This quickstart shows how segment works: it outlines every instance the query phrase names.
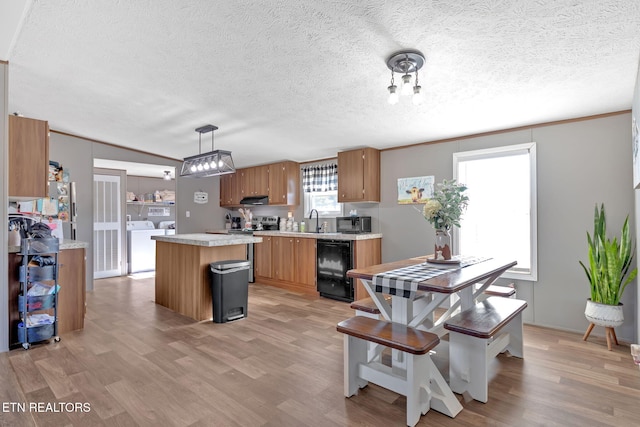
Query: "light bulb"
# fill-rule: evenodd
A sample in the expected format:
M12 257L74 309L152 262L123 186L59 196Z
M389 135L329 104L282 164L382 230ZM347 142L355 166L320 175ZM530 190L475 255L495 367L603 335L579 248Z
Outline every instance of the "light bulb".
M190 168L191 173L192 172L196 172L197 170L197 168L195 164L192 164Z
M413 94L412 101L414 105L418 105L422 104L423 100L423 98L421 92L421 86L414 86L413 90Z
M204 170L203 169L203 168L202 164L198 164L197 166L197 170L200 171Z
M402 76L402 80L401 95L411 95L413 86L412 85L411 80L411 76L410 74L406 74Z
M213 161L211 161L210 166L211 169L216 169L216 164L215 160Z
M203 165L204 170L209 170L210 167L208 162L205 162Z
M224 163L221 159L218 163L218 165L221 169L224 165Z
M397 91L397 86L393 85L392 85L388 87L389 94L388 103L392 105L393 105L397 104L399 99Z

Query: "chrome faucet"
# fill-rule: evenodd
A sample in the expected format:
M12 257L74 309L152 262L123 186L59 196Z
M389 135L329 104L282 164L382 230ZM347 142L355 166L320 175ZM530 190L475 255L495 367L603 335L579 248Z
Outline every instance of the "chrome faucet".
M309 220L311 220L313 215L314 210L316 214L316 222L315 233L319 233L320 232L319 219L319 215L317 210L316 209L312 209L310 212Z

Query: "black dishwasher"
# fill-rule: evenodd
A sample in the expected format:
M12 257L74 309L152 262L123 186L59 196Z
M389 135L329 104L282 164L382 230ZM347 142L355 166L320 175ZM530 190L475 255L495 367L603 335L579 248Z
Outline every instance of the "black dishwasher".
M347 278L346 274L348 270L353 269L353 260L352 241L344 240L333 240L317 239L317 289L321 296L338 300L352 302L354 297L353 279Z

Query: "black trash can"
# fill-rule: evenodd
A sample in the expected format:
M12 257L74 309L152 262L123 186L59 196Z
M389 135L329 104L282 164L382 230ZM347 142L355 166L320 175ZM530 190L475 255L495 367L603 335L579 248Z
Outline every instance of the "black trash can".
M227 260L215 262L210 264L211 288L213 312L213 321L217 323L225 323L229 321L236 320L247 316L248 294L248 281L250 262L245 260Z

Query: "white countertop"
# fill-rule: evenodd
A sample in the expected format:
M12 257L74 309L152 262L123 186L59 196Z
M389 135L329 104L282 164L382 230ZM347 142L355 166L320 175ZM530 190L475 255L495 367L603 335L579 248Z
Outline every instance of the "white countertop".
M216 234L195 233L191 234L161 235L151 236L151 239L158 241L164 242L207 247L236 245L243 244L258 243L262 242L262 238L258 236L231 234Z
M254 236L280 236L285 237L289 236L294 237L313 238L317 239L340 240L365 240L382 238L382 233L364 233L360 234L346 233L323 233L301 232L277 231L254 231Z

